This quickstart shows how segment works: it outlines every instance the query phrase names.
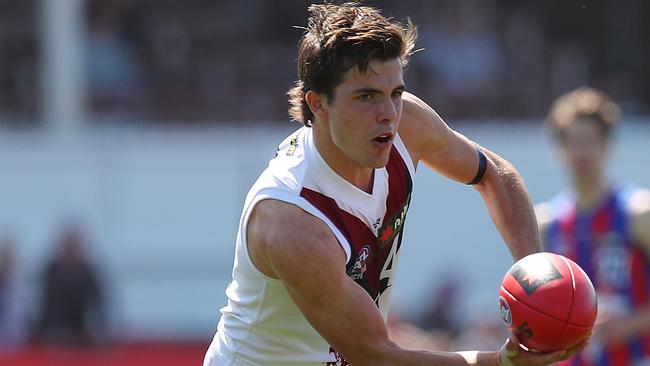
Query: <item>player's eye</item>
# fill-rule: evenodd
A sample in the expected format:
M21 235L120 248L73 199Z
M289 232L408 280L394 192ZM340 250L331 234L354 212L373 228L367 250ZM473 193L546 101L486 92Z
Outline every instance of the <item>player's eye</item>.
M393 98L400 98L402 95L404 91L402 90L397 90L393 92L392 95Z
M372 94L362 94L357 97L358 100L365 102L371 101L374 97L374 95Z

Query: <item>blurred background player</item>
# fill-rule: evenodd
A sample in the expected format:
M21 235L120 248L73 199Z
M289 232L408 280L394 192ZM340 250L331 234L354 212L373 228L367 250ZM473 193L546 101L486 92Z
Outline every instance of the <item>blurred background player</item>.
M536 208L543 243L546 250L562 254L576 261L592 279L598 295L599 316L593 337L588 348L568 363L572 365L638 365L650 358L650 265L650 191L610 180L607 176L606 164L610 149L612 132L620 117L620 108L603 93L591 88L580 88L558 98L551 107L547 121L567 168L571 184L568 190Z

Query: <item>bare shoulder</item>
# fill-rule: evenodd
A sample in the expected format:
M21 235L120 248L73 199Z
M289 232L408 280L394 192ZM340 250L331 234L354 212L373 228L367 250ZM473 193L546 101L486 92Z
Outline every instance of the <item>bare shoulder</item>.
M403 110L399 130L400 134L409 136L410 137L417 137L422 130L439 131L443 131L448 128L440 116L435 111L432 107L418 97L411 93L405 92L403 95Z
M468 138L450 128L430 106L413 94L404 93L402 118L398 130L415 165L421 162L447 178L459 182L465 183L471 181L476 174L479 163L479 158L476 152L476 145ZM491 164L498 156L488 153Z
M639 243L645 247L650 254L650 190L644 189L640 189L633 193L629 201L628 211L631 219L633 234Z
M251 258L258 269L265 274L275 278L282 278L282 272L290 267L298 265L295 260L300 259L303 265L307 266L312 258L318 261L331 261L340 265L345 269L346 256L333 233L323 221L293 204L273 199L267 199L256 204L250 217L247 232L248 247Z
M403 103L403 107L401 119L398 131L413 158L414 162L419 161L425 150L438 147L442 145L447 141L451 131L439 115L425 102L411 93L405 92L402 97Z

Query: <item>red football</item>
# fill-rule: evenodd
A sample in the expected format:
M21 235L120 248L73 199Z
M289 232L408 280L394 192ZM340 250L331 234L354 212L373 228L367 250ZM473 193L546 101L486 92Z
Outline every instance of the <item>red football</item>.
M530 349L541 352L549 352L573 347L583 341L592 330L597 314L597 304L595 290L587 274L574 262L563 256L551 253L543 252L530 255L516 262L504 276L499 293L499 308L501 317L511 333L515 335L521 344Z

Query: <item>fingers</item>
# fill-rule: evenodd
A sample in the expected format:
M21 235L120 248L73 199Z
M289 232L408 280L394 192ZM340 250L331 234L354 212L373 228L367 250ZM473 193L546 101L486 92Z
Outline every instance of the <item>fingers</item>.
M545 364L550 364L567 359L567 351L565 350L562 350L558 351L543 355L544 359Z
M567 350L567 357L565 358L569 358L572 357L584 349L589 343L588 339L586 339L578 345L572 348Z
M514 356L518 353L520 346L519 342L513 337L507 339L505 346L506 352L509 356Z
M512 335L507 339L507 343L509 343L514 345L518 347L519 347L520 343L517 338L516 336Z
M588 340L586 339L579 344L569 349L556 351L549 353L541 353L530 350L521 345L515 337L510 337L503 346L499 354L499 362L501 366L522 365L549 365L557 362L566 360L574 356L588 345Z
M517 341L509 338L504 344L498 354L498 364L501 366L514 366L512 359L517 356L519 347Z
M588 342L589 341L585 340L579 344L569 349L556 351L549 353L540 353L533 350L529 350L520 344L519 343L516 338L512 337L506 341L501 350L499 356L499 361L502 366L521 365L549 365L557 362L566 360L574 356L581 351L587 346Z
M588 344L588 340L586 339L576 346L566 350L562 350L549 354L548 357L549 363L566 360L574 356L585 348Z

